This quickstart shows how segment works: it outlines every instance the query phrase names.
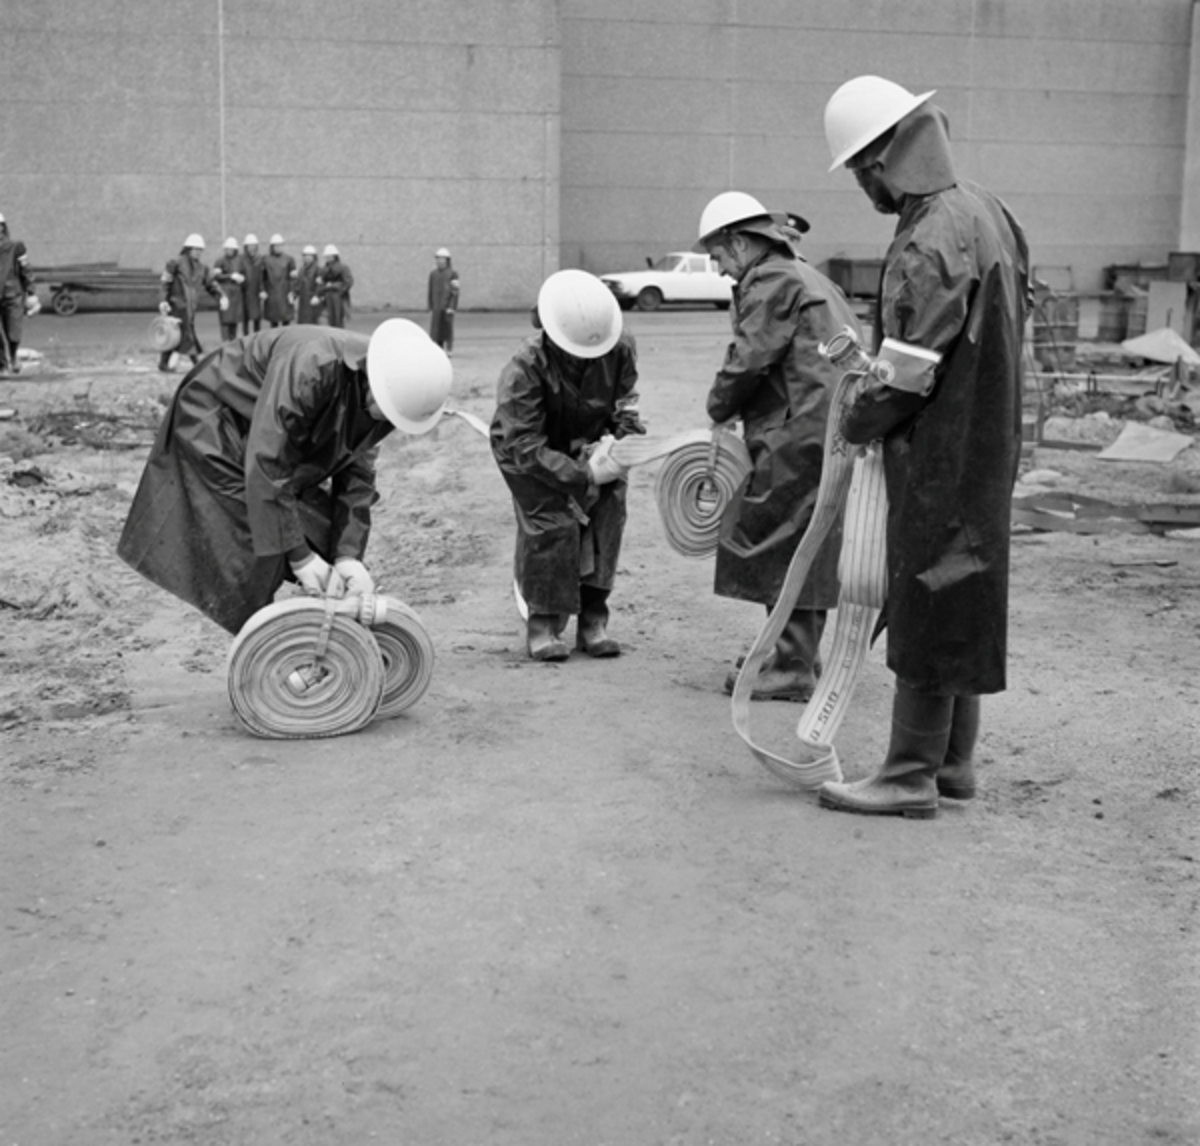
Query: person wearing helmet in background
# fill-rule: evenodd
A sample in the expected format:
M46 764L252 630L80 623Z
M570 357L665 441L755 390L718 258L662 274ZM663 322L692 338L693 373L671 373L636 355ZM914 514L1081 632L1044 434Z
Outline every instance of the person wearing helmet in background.
M626 516L626 471L608 455L606 438L646 432L636 414L637 352L633 334L623 331L620 307L603 282L581 270L562 270L550 276L540 289L536 313L541 329L525 341L501 373L490 434L493 455L513 497L517 526L514 572L516 586L527 607L527 650L533 660L558 661L570 656L561 634L569 615L577 614L576 647L596 658L619 655L619 643L607 634L608 600L613 585Z
M35 281L24 242L11 238L6 218L0 213L0 336L0 372L20 373L18 350L22 339L24 318L37 313L42 309L35 290Z
M171 372L171 357L175 352L190 357L193 364L197 362L203 350L195 330L195 320L201 291L205 291L216 300L220 311L227 311L229 304L211 269L200 260L205 246L203 237L193 232L185 239L179 255L167 261L161 280L163 298L159 305L160 314L178 319L180 323L180 339L175 350L165 350L160 355L158 367L160 371Z
M294 258L283 252L283 236L275 233L270 239L268 252L263 259L264 317L272 328L290 324L293 316L297 270Z
M321 313L321 300L318 293L318 283L320 272L317 248L311 244L304 247L302 253L302 261L297 274L296 290L297 300L297 322L303 324L317 324Z
M215 261L213 266L214 276L228 300L228 307L219 312L219 318L222 341L231 341L238 336L238 326L242 319L244 311L243 292L242 288L245 281L244 265L238 241L235 237L228 237L224 243L222 256Z
M362 595L373 591L374 581L363 563L370 533L372 505L378 500L374 475L378 444L396 428L413 435L429 431L440 419L451 385L451 363L415 323L391 318L369 335L309 326L283 327L240 338L207 356L181 381L162 422L118 544L118 555L141 575L195 607L233 634L290 579L314 596Z
M320 274L318 297L322 300L329 325L338 328L345 327L350 315L351 290L354 280L350 267L341 260L338 248L332 244L327 244L323 251L325 262Z
M866 377L841 420L842 434L852 443L882 442L887 498L887 662L896 679L889 746L883 764L866 780L822 785L820 803L839 810L929 818L936 815L939 795L966 800L976 793L972 756L979 728L980 696L1005 689L1011 495L1020 457L1023 328L1029 300L1029 252L1021 226L1000 199L955 174L945 112L929 102L933 91L918 95L878 76L860 76L839 87L825 106L825 129L835 169L848 167L877 212L899 216L884 262L875 334L876 349L890 383Z
M263 304L265 299L263 256L259 254L259 243L255 234L249 232L243 240L243 272L246 278L242 285L244 311L242 323L244 336L262 329Z
M829 403L839 375L817 348L847 326L857 328L855 317L839 288L798 256L795 245L809 226L801 216L769 213L760 201L741 191L728 191L713 198L702 212L697 249L705 250L735 283L731 312L732 338L707 396L707 412L716 425L740 419L753 470L726 509L720 525L713 590L721 596L759 603L771 611L781 594L789 564L814 512L822 468ZM828 609L837 606L840 528L835 528L822 548L794 609L754 688L753 699L808 701L820 673L819 648ZM731 693L738 674L730 674L724 685Z
M430 272L428 280L427 305L431 313L430 326L430 338L449 353L453 353L454 318L458 305L460 284L458 274L452 265L450 251L443 246L435 252L435 268Z

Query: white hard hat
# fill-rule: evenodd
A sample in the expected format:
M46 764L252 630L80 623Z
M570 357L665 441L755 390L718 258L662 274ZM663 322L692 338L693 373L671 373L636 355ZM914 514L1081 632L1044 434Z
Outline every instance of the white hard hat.
M702 248L707 239L718 232L734 224L754 218L769 216L767 208L756 198L744 192L736 191L726 191L712 198L702 212L699 224L697 247Z
M271 245L282 245L284 242L283 235L276 233L271 236L269 243Z
M6 221L5 217L1 212L0 214L0 223L5 223Z
M622 315L617 301L607 286L593 275L577 268L554 272L543 284L538 294L537 313L543 329L556 345L576 357L591 359L603 356L617 343L622 329Z
M251 245L257 245L258 241L257 236L252 233L248 233L245 237L244 241L244 245L248 246Z
M371 335L367 356L368 383L373 397L389 421L397 428L409 434L422 434L432 429L441 418L451 389L452 369L450 361L444 350L433 342L421 327L409 320L396 318L384 321Z
M230 236L225 241L223 245L223 249L237 249L239 246L238 240L234 237Z
M186 248L205 249L205 243L201 235L197 233L192 233L187 236L182 245Z
M451 256L450 251L444 247L440 247L435 253L435 257L440 257L449 259Z
M877 76L865 75L846 82L830 97L824 112L825 133L833 160L829 170L834 171L891 128L917 107L936 93L932 90L920 95L915 95L900 85Z
M327 257L332 256L339 256L338 248L332 244L327 244L323 251L323 256Z
M308 243L303 249L302 253L306 255L311 254L315 255L318 253L316 247Z

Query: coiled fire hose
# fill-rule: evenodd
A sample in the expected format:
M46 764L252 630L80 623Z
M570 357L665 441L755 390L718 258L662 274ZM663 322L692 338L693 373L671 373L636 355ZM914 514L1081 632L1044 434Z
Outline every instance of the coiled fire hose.
M815 789L826 780L841 781L842 771L832 739L845 716L886 596L886 528L887 504L882 459L878 445L865 448L849 444L838 431L843 408L851 402L858 382L868 374L879 374L888 364L878 364L866 355L853 332L848 329L819 347L823 355L844 371L832 397L826 435L824 463L813 517L791 560L781 595L745 658L734 687L731 704L734 728L761 765L774 775L802 789ZM846 513L839 565L840 592L830 653L818 686L802 713L796 729L800 747L789 756L779 755L755 743L750 730L751 695L763 664L784 629L819 550L843 507Z
M334 600L299 597L273 603L256 612L237 634L228 656L228 690L235 714L248 731L263 738L279 739L332 737L358 731L377 718L396 716L410 707L424 694L433 676L434 647L417 614L401 601L378 594Z

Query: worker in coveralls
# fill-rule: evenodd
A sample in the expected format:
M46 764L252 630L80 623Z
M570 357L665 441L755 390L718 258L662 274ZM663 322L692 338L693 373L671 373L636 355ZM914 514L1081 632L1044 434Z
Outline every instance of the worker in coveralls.
M633 335L623 331L620 308L601 280L580 270L562 270L550 276L540 290L536 309L541 330L527 339L501 373L490 436L493 454L512 495L517 524L514 570L516 587L527 607L527 650L535 661L560 661L570 656L562 635L569 615L578 614L576 647L595 658L617 656L621 646L607 633L608 599L614 582L626 515L626 470L607 454L612 441L631 432L645 433L636 411L637 355Z
M249 232L243 240L243 271L245 279L243 286L244 313L243 318L243 334L261 331L265 288L263 280L263 256L259 254L259 244L255 234Z
M225 240L222 255L213 264L214 277L228 301L228 307L219 313L219 318L222 341L231 341L237 337L238 326L242 319L244 311L243 288L245 277L239 243L235 237L230 237Z
M819 352L818 346L857 321L838 287L799 257L794 246L809 224L798 216L772 215L756 198L732 190L715 197L702 212L697 249L705 249L735 284L731 314L734 333L707 397L707 411L715 424L740 420L753 468L726 509L720 528L713 587L717 595L763 604L770 612L781 595L790 561L813 515L822 468L830 399L840 375ZM814 692L820 670L819 649L828 609L837 606L838 590L837 566L841 539L840 526L831 531L751 695L755 699L807 701ZM726 692L733 692L735 672L725 681Z
M297 321L302 324L316 324L320 318L322 304L319 295L318 281L320 273L316 247L312 245L306 245L302 252L302 261L297 274L296 294L298 299L297 312Z
M318 292L324 306L328 322L331 327L345 327L350 315L350 294L354 281L350 267L341 261L338 249L334 244L328 244L324 249L325 264L321 271L319 280L320 288Z
M459 299L459 275L452 265L450 251L443 246L435 252L435 268L429 273L427 296L427 305L430 312L430 338L449 353L453 353L454 322Z
M275 233L270 239L268 253L263 259L264 317L271 327L291 324L294 309L297 268L294 258L283 252L283 236Z
M1004 204L990 192L955 176L944 111L928 102L933 92L917 95L881 77L861 76L839 87L825 107L825 126L834 166L848 166L877 211L900 216L884 264L876 327L877 354L891 383L866 377L840 424L850 443L882 442L887 497L887 664L896 676L890 742L883 765L866 780L822 785L821 805L848 811L932 818L940 796L969 800L977 790L972 758L979 727L980 696L1005 689L1011 495L1019 463L1022 388L1021 361L1023 329L1030 296L1028 252L1022 229Z
M171 355L176 351L191 358L193 364L197 362L203 350L195 330L195 321L201 291L205 291L217 301L220 311L225 312L230 304L219 286L212 270L200 260L205 246L203 237L193 232L185 240L178 257L168 260L161 278L163 298L159 305L160 314L178 319L180 323L180 340L175 350L164 350L160 355L158 366L160 371L171 372Z
M35 281L24 242L11 239L6 218L0 213L0 334L0 372L20 373L18 350L22 339L24 317L38 313L41 308L34 286Z
M414 322L391 318L370 335L308 326L281 327L227 343L201 361L181 382L158 433L118 546L118 554L139 573L198 609L233 634L291 578L316 596L359 595L373 591L373 580L363 564L376 494L376 446L396 428L411 434L425 433L438 422L450 389L451 363Z

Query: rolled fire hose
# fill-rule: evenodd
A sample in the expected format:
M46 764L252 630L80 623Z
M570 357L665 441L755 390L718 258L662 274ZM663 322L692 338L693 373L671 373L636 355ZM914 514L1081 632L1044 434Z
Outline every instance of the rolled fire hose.
M737 677L731 701L734 728L760 764L777 777L805 790L815 789L827 780L840 781L843 773L832 740L846 713L886 596L886 527L887 507L882 458L877 444L865 449L848 443L839 432L840 417L857 381L874 368L852 332L845 331L820 349L843 373L832 398L826 437L824 463L813 517L792 558L779 600L763 625ZM846 512L839 566L840 592L831 649L820 680L797 725L798 748L785 757L755 743L750 728L751 696L765 658L772 651L790 616L821 545L844 507Z
M278 739L331 737L358 731L375 718L395 716L415 704L432 680L433 645L415 612L395 598L371 595L336 600L299 597L273 603L256 612L237 634L228 657L228 689L234 712L246 729L259 737Z

